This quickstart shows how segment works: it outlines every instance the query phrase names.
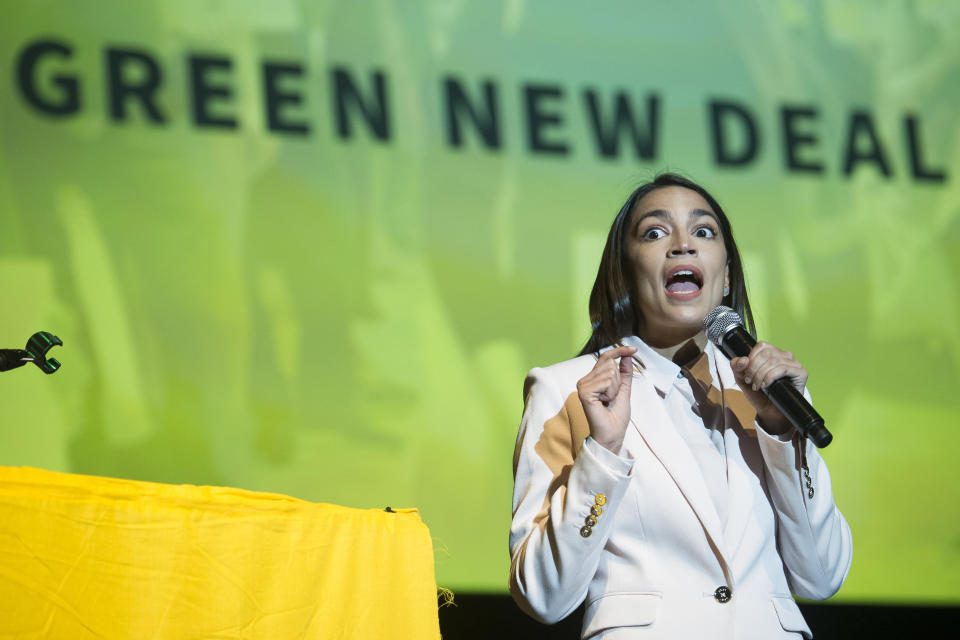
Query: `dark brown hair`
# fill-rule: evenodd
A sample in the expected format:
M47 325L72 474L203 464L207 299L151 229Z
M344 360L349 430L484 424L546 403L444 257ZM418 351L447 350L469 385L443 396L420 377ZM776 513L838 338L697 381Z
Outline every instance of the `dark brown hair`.
M717 216L727 255L731 289L721 302L738 312L744 320L746 330L755 336L755 325L747 294L741 258L727 217L717 201L702 187L689 179L673 173L663 173L634 190L613 221L602 256L597 276L589 301L592 334L579 355L597 352L604 347L618 343L625 336L638 334L641 311L632 298L635 285L625 246L632 212L642 198L656 189L674 186L689 189L701 195Z

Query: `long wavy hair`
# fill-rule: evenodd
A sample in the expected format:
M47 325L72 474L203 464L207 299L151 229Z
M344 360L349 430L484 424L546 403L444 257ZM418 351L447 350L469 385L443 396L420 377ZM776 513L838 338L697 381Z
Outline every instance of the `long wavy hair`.
M663 173L634 190L616 216L610 229L589 301L589 308L592 333L579 355L597 352L604 347L618 343L625 336L638 334L642 314L633 296L636 287L625 247L632 212L642 198L653 191L665 187L681 187L692 190L702 196L717 216L727 255L730 283L729 293L724 296L722 303L738 312L744 320L747 331L755 336L755 324L747 293L741 259L728 218L719 203L700 185L682 176L672 173Z

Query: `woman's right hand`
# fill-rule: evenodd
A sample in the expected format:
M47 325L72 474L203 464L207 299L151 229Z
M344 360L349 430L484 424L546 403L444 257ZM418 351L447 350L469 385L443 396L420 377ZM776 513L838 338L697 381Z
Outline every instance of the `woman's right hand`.
M638 350L634 347L622 346L602 352L592 370L577 382L578 395L586 415L593 439L606 448L616 454L620 452L630 416L630 403L633 368L632 355Z

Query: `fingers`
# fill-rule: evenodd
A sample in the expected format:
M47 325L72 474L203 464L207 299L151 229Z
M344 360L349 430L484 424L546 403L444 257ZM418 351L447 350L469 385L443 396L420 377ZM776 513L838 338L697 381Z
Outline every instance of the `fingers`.
M755 390L761 388L758 384L762 377L761 375L769 372L771 368L781 362L782 357L785 353L774 347L768 343L760 341L751 350L750 354L744 359L747 361L746 366L742 369L743 379L746 384L750 385Z
M767 342L758 342L747 357L734 358L731 362L731 366L741 386L746 385L756 391L764 389L776 380L785 377L789 377L798 390L802 390L806 382L808 374L801 364L794 359L792 352L781 350Z
M636 348L627 346L609 350L600 355L597 362L588 374L578 381L577 388L582 401L587 402L599 402L605 405L615 400L621 392L626 392L629 399L629 389L632 379L632 360L629 356L636 352Z
M634 366L632 357L621 357L619 361L619 365L620 383L618 393L622 395L626 402L630 400L633 378L633 370ZM635 352L637 349L630 348Z
M608 350L599 356L592 370L577 382L578 394L588 422L591 436L602 446L615 453L619 453L630 417L630 395L633 377L633 360L631 356L636 352L636 348L624 346Z
M631 356L637 351L636 347L624 346L609 351L606 353L617 352L620 354L617 364L618 382L617 387L612 395L608 395L610 400L614 397L623 397L628 403L629 401L632 385L633 366L633 360Z
M798 384L797 380L803 379L805 382L806 373L802 366L797 363L768 363L760 368L753 379L752 385L755 390L761 390L766 388L772 383L778 379L788 376L801 391L804 384Z
M620 346L601 353L598 359L598 364L603 361L608 360L612 360L626 356L631 356L638 350L634 347L630 346Z
M619 363L611 359L604 359L597 362L589 373L578 381L577 385L578 393L583 401L592 403L601 402L605 404L615 397L620 381Z
M619 359L618 366L619 370L622 375L632 375L633 367L633 359L629 357L622 357Z

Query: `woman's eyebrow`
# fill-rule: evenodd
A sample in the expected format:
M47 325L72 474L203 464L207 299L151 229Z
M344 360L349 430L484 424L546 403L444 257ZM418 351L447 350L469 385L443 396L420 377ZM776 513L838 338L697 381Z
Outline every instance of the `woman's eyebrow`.
M669 220L669 213L665 210L661 209L657 209L646 212L637 218L635 225L639 225L642 221L648 217L656 217L665 220Z
M688 217L691 219L706 216L710 217L719 224L719 220L717 216L714 212L708 210L700 209L694 209L689 212Z

